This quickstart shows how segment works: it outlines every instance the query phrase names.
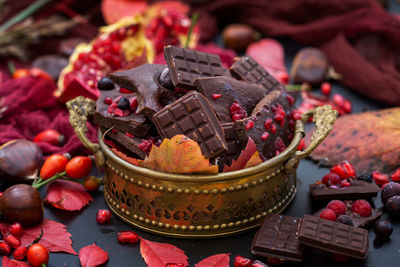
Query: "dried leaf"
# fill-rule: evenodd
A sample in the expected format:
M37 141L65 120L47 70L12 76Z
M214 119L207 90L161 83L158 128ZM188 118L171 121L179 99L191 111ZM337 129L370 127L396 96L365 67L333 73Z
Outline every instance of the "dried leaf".
M168 264L182 264L185 266L189 266L187 261L188 257L185 255L184 251L170 244L154 242L141 238L140 248L140 252L144 260L149 267L164 267Z
M204 259L194 266L197 267L229 267L230 261L229 254L217 254L215 255L214 255Z
M212 174L218 172L218 165L210 165L209 160L205 158L201 151L200 147L197 142L190 139L183 135L177 135L170 139L164 138L164 139L159 147L153 145L148 157L144 160L139 162L140 166L155 170L173 173L208 173Z
M373 171L379 171L385 173L389 173L397 168L400 164L400 130L399 126L400 116L400 108L392 108L383 110L352 115L348 115L341 117L335 122L334 127L331 133L324 141L312 154L313 159L330 166L337 164L346 159L350 161L358 174L369 173ZM305 143L309 144L310 137L308 133Z
M145 10L147 6L147 2L138 0L134 1L119 0L103 0L101 5L101 9L104 19L107 24L112 24L116 22L120 19L127 16L134 16L141 13Z
M44 219L42 223L34 227L24 229L24 232L20 240L21 242L21 246L26 246L33 242L41 233L41 229L43 229L43 235L40 240L39 243L45 246L49 251L54 252L66 252L74 255L78 255L77 254L72 247L71 234L66 230L66 226L62 224L52 220L48 219Z
M30 267L31 265L26 262L19 261L15 260L12 260L6 256L3 256L2 262L2 266L5 267Z
M237 160L233 160L231 166L229 166L225 165L223 171L224 172L228 172L242 169L248 167L254 166L257 165L262 162L257 151L257 148L255 142L250 137L244 151L243 149ZM247 167L247 162L249 164ZM258 160L257 162L257 158L258 156Z
M108 261L109 257L108 258L108 253L94 243L95 244L91 245L81 248L79 252L79 257L82 267L94 267L102 264Z
M139 166L139 161L138 159L127 156L127 155L120 151L115 148L111 148L111 151L119 157L124 160L134 165Z
M86 190L84 186L76 182L60 180L53 182L48 186L47 195L44 201L56 208L65 210L74 211L81 210L84 206L88 205L90 201L93 201L92 197Z

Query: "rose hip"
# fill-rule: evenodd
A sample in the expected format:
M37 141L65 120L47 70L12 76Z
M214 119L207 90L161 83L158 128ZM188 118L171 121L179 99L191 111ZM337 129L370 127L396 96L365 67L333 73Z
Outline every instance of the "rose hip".
M331 91L331 84L327 82L325 82L321 84L321 90L322 94L326 95L330 95Z
M16 222L11 225L10 226L8 232L9 230L9 233L16 237L18 237L22 236L23 232L23 227L20 223Z
M108 210L101 209L97 212L96 217L97 224L98 223L103 224L107 222L111 219L111 212Z
M117 233L117 238L118 242L123 243L134 243L138 242L139 238L138 234L133 231L122 231Z

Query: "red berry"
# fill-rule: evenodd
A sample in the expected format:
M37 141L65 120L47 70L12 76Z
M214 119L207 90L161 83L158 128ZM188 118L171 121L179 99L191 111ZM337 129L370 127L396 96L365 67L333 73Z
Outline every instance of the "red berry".
M10 226L8 232L9 230L9 233L17 237L18 237L22 236L23 232L23 227L20 223L16 222L11 225Z
M268 136L269 138L269 133L268 132L264 132L261 136L261 138L263 141L267 140Z
M104 103L108 105L112 104L113 102L111 98L109 97L108 97L104 99Z
M341 181L340 186L341 187L350 187L351 185L351 183L347 180L345 179Z
M267 118L264 124L264 128L267 130L269 130L272 122L272 119L271 118Z
M215 100L223 96L220 94L212 94L213 101L214 100Z
M271 133L275 133L277 129L275 124L271 124L271 125L270 129Z
M27 259L31 266L35 267L39 267L46 266L49 260L49 252L47 248L41 244L37 243L35 243L28 248L27 255Z
M286 85L287 83L288 85L289 80L289 76L286 72L282 72L277 75L277 80L281 83Z
M372 176L375 182L378 186L381 186L386 183L390 182L389 177L388 175L375 171L372 174Z
M269 266L264 263L260 261L256 260L256 262L255 260L251 266L252 267L267 267Z
M0 254L7 255L9 255L11 251L11 250L10 246L5 242L6 241L0 240Z
M339 164L337 165L335 165L331 167L330 171L339 175L341 179L343 179L347 178L346 176L346 172L344 168Z
M142 139L142 141L138 146L138 148L145 152L145 153L149 153L151 149L153 144L154 144L154 139L150 139L152 138L148 139Z
M306 148L304 139L302 139L299 144L297 150L301 151L305 149Z
M345 100L343 104L342 110L343 109L346 113L350 113L352 110L352 104L349 100Z
M89 176L84 180L83 185L87 191L97 191L100 186L102 181L98 178L94 176Z
M391 176L391 180L394 182L400 182L400 168L398 168Z
M353 166L348 160L345 160L341 162L340 165L343 169L345 171L346 177L346 178L355 177L356 177L356 173Z
M125 94L130 94L133 92L125 88L121 87L119 91L120 93Z
M341 180L338 174L333 172L331 172L322 177L322 183L328 186L331 185L335 185L340 183L341 181Z
M358 214L363 217L367 217L371 215L371 210L372 210L371 206L366 200L362 199L354 201L352 206L351 211Z
M339 263L344 263L350 260L350 257L345 255L335 254L333 254L334 260Z
M254 126L254 122L251 120L249 120L246 125L245 127L247 131L248 130L249 130L253 128Z
M134 135L128 132L125 133L127 137L132 138L134 137Z
M240 256L236 256L235 259L234 263L234 267L251 267L253 262L252 260L245 257Z
M239 120L244 118L247 117L247 112L241 107L239 103L235 102L231 105L230 110L232 121L234 121Z
M21 246L15 250L12 254L14 258L14 259L19 260L23 260L25 258L27 251L28 248L25 246Z
M288 102L290 106L294 106L293 105L295 101L293 97L294 96L292 96L288 94L287 97Z
M339 94L334 94L332 98L334 104L338 106L339 108L343 108L345 100L343 96Z
M130 102L130 107L133 112L136 112L138 105L137 97L136 96L130 99L131 103Z
M70 160L65 167L66 175L72 178L82 178L88 176L92 168L92 160L90 157L86 156L76 156Z
M326 208L322 210L319 216L319 217L327 220L336 221L336 214L334 210L333 212L333 210L329 208Z
M3 237L5 242L10 246L14 248L16 248L20 247L21 243L19 239L11 234L8 234Z
M330 95L331 91L331 84L327 82L325 82L321 84L321 90L322 94L326 95Z
M346 210L346 206L345 203L339 200L333 200L328 203L327 208L328 208L334 211L336 215L337 216L345 214Z
M103 224L107 222L111 219L111 212L109 210L99 209L99 210L96 215L96 219L97 223Z
M133 231L122 231L117 233L117 238L118 242L123 243L134 243L138 242L139 238L138 234Z
M297 120L301 120L301 112L297 111L298 110L293 110L291 113L291 118L296 121Z

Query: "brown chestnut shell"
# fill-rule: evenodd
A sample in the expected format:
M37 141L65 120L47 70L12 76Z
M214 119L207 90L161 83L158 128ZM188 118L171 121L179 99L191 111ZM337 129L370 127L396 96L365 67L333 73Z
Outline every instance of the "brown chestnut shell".
M291 76L294 83L298 84L307 83L311 85L318 85L327 79L329 67L329 63L327 58L325 54L320 50L316 48L311 47L307 47L300 50L296 55L293 62L291 70Z
M244 24L231 24L224 29L222 34L225 47L232 49L237 52L241 52L245 50L249 44L254 43L257 39L259 34L255 30L249 26Z

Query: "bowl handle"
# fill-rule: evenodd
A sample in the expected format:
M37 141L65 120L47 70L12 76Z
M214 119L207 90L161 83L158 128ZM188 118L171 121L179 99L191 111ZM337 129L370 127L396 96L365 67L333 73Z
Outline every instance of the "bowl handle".
M95 162L96 166L99 168L103 167L105 163L105 158L103 153L100 148L99 144L92 143L86 136L87 130L87 126L86 124L88 115L93 115L97 103L93 100L82 96L79 96L67 102L66 105L70 114L69 119L70 123L74 130L77 136L80 140L82 144L94 154Z
M315 125L315 129L313 134L310 140L310 143L308 147L302 151L296 151L293 157L288 160L285 165L285 170L287 173L291 173L295 171L297 165L301 160L310 155L315 148L328 136L332 129L333 125L336 120L338 115L337 111L332 109L331 105L327 105L323 106L319 106L302 114L302 122L304 126L310 117L313 117L313 121Z

